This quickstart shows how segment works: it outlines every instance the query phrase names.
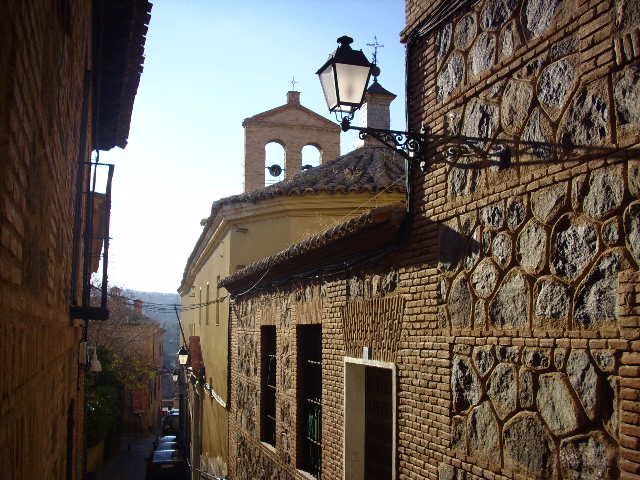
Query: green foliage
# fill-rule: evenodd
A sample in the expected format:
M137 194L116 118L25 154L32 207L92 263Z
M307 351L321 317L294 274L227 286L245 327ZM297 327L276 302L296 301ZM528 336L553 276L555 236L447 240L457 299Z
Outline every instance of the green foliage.
M121 384L131 391L139 389L146 389L149 380L153 379L155 374L155 368L147 363L147 360L141 355L137 355L131 352L123 354L118 352L112 352L112 364L114 369L117 373L117 377Z
M98 353L102 366L102 372L97 373L87 372L85 386L86 404L87 414L86 419L87 441L89 447L93 447L106 438L109 433L118 425L122 410L123 386L119 379L114 366L113 355L107 350L103 348L98 348Z

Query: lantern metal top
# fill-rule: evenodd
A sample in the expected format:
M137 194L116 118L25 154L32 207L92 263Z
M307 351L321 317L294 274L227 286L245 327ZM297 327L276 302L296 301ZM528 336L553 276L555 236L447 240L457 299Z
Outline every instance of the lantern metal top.
M316 74L320 74L330 63L341 63L358 66L371 66L373 65L366 57L362 50L353 50L350 45L354 40L350 37L345 35L338 38L337 41L340 45L335 51L330 54L326 62L317 70Z

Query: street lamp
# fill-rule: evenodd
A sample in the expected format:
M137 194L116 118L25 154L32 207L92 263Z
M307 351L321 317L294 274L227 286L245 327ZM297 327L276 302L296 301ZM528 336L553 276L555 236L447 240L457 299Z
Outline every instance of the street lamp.
M441 150L448 156L461 156L496 157L500 168L509 167L511 160L511 149L503 143L494 142L486 152L483 146L493 139L447 135L434 135L422 128L420 132L392 130L351 126L354 114L364 103L367 86L371 75L377 76L380 72L377 66L369 61L361 50L354 50L349 46L354 40L347 36L342 36L336 40L340 45L329 57L316 73L319 77L329 111L341 116L340 123L343 131L357 130L361 139L371 136L404 157L407 162L407 194L409 194L409 172L412 168L414 159L418 160L423 171L428 167L425 157L428 146L430 151Z
M189 352L188 351L184 346L181 346L177 354L179 365L183 366L187 364Z
M365 91L371 75L377 67L369 61L361 50L354 50L349 46L354 40L347 36L342 36L336 40L340 45L329 57L322 67L316 72L319 76L327 104L331 112L345 112L351 114L359 108L364 100Z
M97 355L97 347L90 347L92 351L92 355L90 363L89 371L93 373L98 373L102 372L102 368L101 363L98 358Z
M177 370L173 370L172 374L172 378L173 382L177 382L179 374L178 375L178 370L176 369Z

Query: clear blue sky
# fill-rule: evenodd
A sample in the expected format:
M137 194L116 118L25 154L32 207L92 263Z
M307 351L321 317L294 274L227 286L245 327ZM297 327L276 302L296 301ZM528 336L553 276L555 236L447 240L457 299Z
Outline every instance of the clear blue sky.
M371 49L365 44L372 42L375 34L384 47L379 50L380 84L399 96L392 104L392 128L404 130L404 46L399 41L399 33L404 26L404 0L243 0L155 0L146 45L144 71L135 102L128 147L100 153L100 161L115 163L111 230L110 283L138 290L176 292L186 261L201 231L200 220L209 215L211 203L218 198L243 192L243 119L285 103L290 79L295 76L303 105L331 119L315 72L337 45L335 40L344 33L354 38L353 48L362 48L371 60ZM341 154L352 150L354 135L343 133Z

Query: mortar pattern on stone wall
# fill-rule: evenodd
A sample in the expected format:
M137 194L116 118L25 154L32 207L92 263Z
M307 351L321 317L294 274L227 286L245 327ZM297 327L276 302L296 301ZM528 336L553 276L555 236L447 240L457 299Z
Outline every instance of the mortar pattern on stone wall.
M440 254L439 269L442 274L439 296L443 304L442 319L450 329L543 331L558 336L569 330L592 330L615 327L617 279L618 273L629 268L637 269L640 262L640 201L630 201L636 193L631 185L635 180L634 163L603 168L520 196L514 196L451 220L440 227Z
M401 271L401 289L409 289L405 321L407 332L400 351L399 416L399 475L406 479L521 478L524 474L506 468L495 469L476 456L451 456L452 414L451 370L453 357L472 354L454 350L459 345L526 346L532 348L615 349L621 386L618 415L620 419L619 438L606 434L626 459L618 463L621 478L637 478L640 430L636 413L638 362L635 353L636 320L622 314L627 307L615 304L616 287L622 288L622 278L637 268L638 258L631 251L637 243L632 220L637 196L638 160L601 158L578 164L550 162L551 150L542 148L527 157L514 157L513 167L500 171L483 166L475 171L435 164L425 176L414 181L416 203L415 234L411 244L417 253L407 259L426 263ZM561 141L638 149L638 124L637 67L625 57L617 70L612 38L623 32L611 11L625 2L577 0L570 16L560 15L535 39L516 31L523 43L514 47L513 57L498 58L487 70L471 76L470 51L487 31L481 23L483 9L492 4L502 8L510 2L474 2L471 9L477 23L474 39L462 54L449 49L446 59L438 54L439 31L409 48L409 117L414 129L423 121L437 133L489 132L490 136L524 141L534 133L552 144ZM490 306L504 283L525 292L526 300L518 302L515 295L502 295L511 308L525 313L525 322L515 320L507 329L492 322ZM459 54L458 66L465 71L464 81L446 98L439 96L438 76L448 67L444 64ZM441 3L407 0L407 23L412 27ZM531 203L538 192L555 194L554 185L568 196L554 212L555 199L537 201L544 207L533 213ZM590 323L594 310L578 310L574 304L590 300L605 299L603 310L613 313ZM571 252L565 241L578 240L586 245L583 262L557 262ZM522 11L536 3L544 15L545 4L565 2L526 1L517 3L508 22L522 22ZM496 229L492 217L500 217L494 207L501 206L503 215L512 207L515 227L505 224ZM566 128L572 122L588 124L592 113L580 112L579 104L592 105L594 134L585 135L586 127ZM618 186L586 201L588 191L612 182ZM552 87L557 74L576 78L565 88ZM535 310L538 298L554 300L555 307ZM457 248L443 249L452 240L466 250L461 256L450 256ZM428 251L440 236L441 250L434 256ZM536 217L547 211L553 218L547 222ZM456 304L451 294L472 302ZM487 225L478 217L487 207ZM468 11L453 19L450 30ZM555 297L569 297L564 307ZM497 56L501 47L499 36L495 48ZM604 271L610 280L596 278ZM586 211L607 211L593 216ZM511 206L512 198L524 199ZM537 165L524 163L544 159ZM567 388L577 402L571 385ZM631 31L639 22L632 20Z
M253 444L241 435L237 436L237 443L236 450L237 454L236 461L237 465L235 478L238 480L254 480L258 479L265 480L292 480L290 474L268 455L263 450L255 448Z
M563 478L611 478L617 474L618 405L619 379L617 375L618 353L614 350L597 350L486 345L455 350L472 355L454 354L451 379L453 409L451 447L463 458L468 456L499 468L537 478L554 478L560 473Z
M397 294L405 296L402 336L398 345L398 477L405 479L522 479L529 464L520 454L523 425L540 431L538 449L552 451L539 465L564 475L560 452L576 452L575 461L583 461L584 448L598 448L604 462L585 473L597 474L613 449L620 451L620 477L638 475L640 363L639 322L629 306L618 301L616 317L597 317L597 323L586 323L593 312L576 317L576 304L601 293L609 312L615 283L596 279L602 271L610 281L621 267L637 267L636 239L640 165L636 160L597 159L578 166L549 162L550 149L540 148L526 158L515 158L512 168L502 171L484 168L468 174L437 164L427 175L414 177L416 211L408 252L403 253L407 265L399 270ZM594 118L591 142L601 138L601 145L633 146L638 143L637 115L637 67L625 59L621 69L612 68L616 21L609 10L620 2L575 0L573 16L544 14L546 0L473 2L476 31L468 46L438 57L431 36L409 49L409 116L414 129L426 120L434 131L487 132L493 137L580 141L591 132L586 127L573 130L565 126ZM326 478L342 478L343 398L343 308L347 302L368 300L361 274L320 288L328 293L323 298L323 467ZM595 373L597 392L605 392L619 378L618 437L608 421L589 418L585 391L571 383L567 360L556 360L556 349L583 361L587 372ZM453 416L463 425L495 425L501 466L497 468L478 456L452 451ZM465 410L453 411L452 372L456 358L478 377L479 399ZM553 433L539 409L537 399L560 394L571 400L565 420L577 418L579 429ZM439 102L437 77L447 68L464 70L464 83ZM493 49L498 56L508 29L514 29L513 56L495 59L491 67L473 76L485 66L476 52ZM546 17L550 27L534 37L520 30L527 7ZM483 10L490 5L508 11L516 3L500 29L485 28ZM494 365L481 376L473 351L477 346L493 351ZM436 247L440 239L460 242L466 251L461 257L443 255ZM525 319L504 319L493 305L500 290L500 303L525 311ZM438 2L407 1L411 24ZM552 363L544 369L529 367L527 363L543 356L530 353L549 349ZM508 410L514 391L504 386L511 374L516 380L516 411ZM602 355L615 358L617 371L607 372L599 365ZM500 348L519 350L518 356L500 361ZM572 257L571 241L585 244L577 258ZM628 295L637 295L637 279L628 278ZM472 300L454 305L451 294ZM544 164L524 165L524 160L545 160ZM460 66L445 67L458 54ZM286 469L279 454L269 457ZM524 301L508 291L525 291ZM600 189L611 193L600 196L588 192ZM288 396L278 396L279 405L290 401ZM449 223L448 231L438 227L440 221ZM563 305L556 298L564 296L569 300ZM451 24L452 34L461 14ZM255 448L270 454L256 442Z

